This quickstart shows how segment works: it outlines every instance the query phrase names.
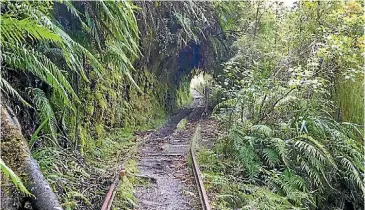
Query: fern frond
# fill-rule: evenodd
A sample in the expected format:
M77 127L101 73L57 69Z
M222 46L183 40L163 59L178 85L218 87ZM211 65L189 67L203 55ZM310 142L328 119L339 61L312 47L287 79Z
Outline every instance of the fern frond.
M76 56L79 55L84 55L90 60L90 64L93 68L96 73L100 75L100 72L104 72L104 68L100 62L86 49L81 45L73 40L70 36L61 29L53 22L52 22L50 18L41 11L35 8L28 4L21 4L14 8L14 12L18 14L23 14L28 16L28 18L33 20L39 25L51 31L59 37L61 41L56 43L58 47L60 47L63 51L65 60L69 67L76 72L77 72L87 81L88 81L83 68L81 65L82 61L82 56Z
M42 90L38 88L33 88L32 90L31 88L31 93L33 96L33 102L42 120L43 121L47 121L48 127L51 135L55 143L56 141L57 143L57 123L56 118L54 114L53 109L49 101Z
M71 103L68 94L68 92L72 94L77 102L78 98L67 80L62 74L60 69L45 56L38 52L33 49L28 49L24 46L14 45L9 44L11 43L4 43L4 52L3 56L5 63L16 68L20 69L24 71L28 71L32 73L51 86L59 95L63 100L64 104L71 107Z
M302 152L305 157L309 160L313 158L317 158L319 160L324 164L330 163L333 167L336 167L336 164L335 164L333 159L329 152L324 148L325 147L313 138L307 135L302 135L297 138L301 139L302 140L298 140L294 143L294 147L298 148L300 152ZM305 141L303 140L307 140L310 142Z
M272 145L280 156L282 160L286 166L289 166L288 159L287 155L289 154L285 141L279 138L268 138L269 143L270 141L271 147Z
M84 30L89 32L90 30L90 29L86 23L85 25L85 23L82 19L80 15L81 15L80 11L73 5L71 0L66 0L62 2L66 7L69 12L75 17L78 19L82 26Z
M42 40L49 41L57 43L62 41L61 38L54 33L50 30L40 25L34 20L30 18L27 18L19 20L15 18L10 17L7 15L3 15L1 18L1 23L2 31L1 41L4 42L4 41L16 43L25 43L27 42L26 38L30 38L34 40Z
M273 167L277 165L277 164L281 162L280 161L278 153L274 150L270 148L264 148L262 152L263 152L263 158L268 162L269 166Z
M137 84L133 78L130 72L130 70L134 70L134 68L130 60L124 52L124 51L120 43L116 42L117 43L108 43L109 52L108 53L109 55L107 56L111 57L112 62L110 63L114 63L114 67L119 71L121 71L124 75L128 76L127 77L137 89L141 94L142 92L142 91Z
M1 76L0 85L0 89L4 92L13 96L14 97L15 97L25 105L29 107L32 107L27 101L23 99L17 91L2 77Z
M287 197L271 192L270 190L265 187L260 187L252 185L245 185L246 190L250 189L251 193L247 194L244 195L244 200L247 200L247 202L243 207L242 205L242 209L248 210L257 209L263 210L286 209L299 209L289 202Z
M257 156L252 147L250 146L244 146L239 149L239 152L238 157L240 161L244 166L244 167L247 171L248 176L251 178L255 177L260 172L261 164L258 160Z
M317 150L319 150L326 159L331 165L333 167L337 168L337 167L333 158L331 154L329 153L324 145L315 139L311 136L307 135L301 135L297 138L304 139L308 140L311 144L315 146Z
M345 170L344 173L349 177L344 177L347 178L356 184L362 191L365 196L365 188L364 184L363 179L360 174L356 168L350 160L344 157L342 157L341 162L342 165Z
M252 129L250 129L253 135L257 135L263 138L270 137L274 136L273 135L273 130L269 127L265 125L255 125L250 128Z
M133 11L128 2L107 2L99 1L101 2L96 2L97 6L100 10L99 11L106 17L105 24L112 28L112 30L113 34L109 34L118 38L116 39L124 43L126 48L132 53L137 56L136 52L139 52L138 45L135 40L138 36L138 28L134 18Z
M301 160L300 162L300 166L302 170L306 172L309 176L309 179L310 177L312 184L313 182L315 186L322 187L323 185L321 178L321 176L316 169L315 170L312 166L308 165L308 162L304 160Z

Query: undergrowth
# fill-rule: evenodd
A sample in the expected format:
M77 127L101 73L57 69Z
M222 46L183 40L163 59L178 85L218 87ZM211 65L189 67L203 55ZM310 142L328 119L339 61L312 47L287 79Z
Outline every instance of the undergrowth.
M136 199L134 195L134 187L139 180L135 178L132 174L138 173L137 164L135 160L129 160L125 166L126 170L126 176L121 177L121 179L116 192L116 196L114 200L112 208L113 210L126 209L132 209L137 206L136 203Z
M201 169L205 187L209 195L212 208L221 210L238 209L300 209L289 202L288 198L273 192L269 187L250 184L247 180L236 175L243 173L241 172L234 160L224 157L217 151L203 149L196 155ZM215 150L224 149L217 146Z
M55 192L57 193L63 206L66 210L83 209L100 209L95 204L102 204L109 187L112 182L115 174L119 172L120 167L123 165L128 174L122 178L117 191L113 204L113 208L118 209L125 209L132 208L135 204L135 200L133 192L134 188L133 186L137 180L130 174L138 173L134 156L137 151L138 138L134 134L135 131L145 131L160 126L166 119L157 119L152 123L144 125L135 129L127 128L117 128L108 132L103 136L91 141L98 141L101 137L102 141L96 145L94 149L86 151L83 157L72 149L62 149L58 147L46 146L33 152L33 157L37 160L42 171Z
M199 159L202 165L208 190L213 197L214 207L218 209L357 209L364 209L364 181L363 112L363 69L362 69L364 46L358 42L363 39L362 27L364 20L359 2L327 2L299 1L296 7L289 10L279 7L273 10L261 6L261 2L239 3L246 15L240 17L237 26L238 30L247 28L252 23L254 27L254 31L241 34L233 46L237 48L236 54L223 65L223 73L216 76L214 88L222 93L221 101L214 107L214 115L220 122L225 133L221 135L213 150L199 152ZM292 26L299 26L300 36L296 36L296 31ZM313 11L323 11L321 17L314 15ZM302 22L302 17L309 17L308 21ZM291 37L292 40L284 41L283 37ZM262 14L259 19L257 14ZM251 22L251 18L257 21Z

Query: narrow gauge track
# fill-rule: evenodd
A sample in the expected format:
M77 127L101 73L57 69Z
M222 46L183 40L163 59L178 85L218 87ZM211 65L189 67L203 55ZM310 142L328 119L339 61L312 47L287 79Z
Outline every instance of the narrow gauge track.
M137 210L187 210L196 209L211 210L209 202L202 180L200 169L196 159L194 150L191 142L195 137L200 118L204 110L203 106L192 109L186 109L181 111L176 115L171 117L168 123L164 126L150 135L142 143L141 141L138 167L143 177L151 177L153 181L150 184L136 187ZM102 210L108 210L111 208L116 189L119 182L119 177L116 177L106 197ZM181 131L176 131L176 126L183 118L187 118L187 124L185 129ZM187 161L189 155L192 159L191 172Z

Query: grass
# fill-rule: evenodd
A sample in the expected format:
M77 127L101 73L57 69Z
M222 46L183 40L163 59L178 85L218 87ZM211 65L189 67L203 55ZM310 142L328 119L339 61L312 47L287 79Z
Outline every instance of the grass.
M57 147L44 147L34 150L32 155L37 160L44 175L58 196L61 203L65 210L88 209L95 209L96 204L101 206L110 185L115 174L118 172L121 165L126 169L127 175L123 177L117 189L116 196L113 203L113 209L133 209L135 205L134 188L135 184L142 182L131 174L138 173L136 165L135 156L138 150L138 139L134 134L135 131L146 131L160 126L165 122L165 118L151 121L152 123L147 124L133 128L116 128L104 133L104 135L95 137L95 139L87 139L87 141L100 142L91 148L85 149L83 157L72 148L64 149Z

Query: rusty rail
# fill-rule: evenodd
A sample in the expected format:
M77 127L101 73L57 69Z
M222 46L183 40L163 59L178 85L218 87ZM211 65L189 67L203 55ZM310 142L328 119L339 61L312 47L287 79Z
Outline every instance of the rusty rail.
M198 187L199 196L201 201L203 210L211 210L211 208L209 204L209 200L202 180L201 173L199 166L197 163L195 156L195 153L192 146L190 150L193 166L193 171L194 177Z
M124 167L122 166L126 164L127 160L129 160L131 153L133 153L134 150L133 149L134 147L138 148L140 143L142 143L151 136L152 133L151 133L146 136L140 141L137 142L133 147L129 149L127 153L124 157L128 157L123 161L123 165L120 166L119 172L116 175L113 182L109 188L109 190L107 194L106 195L105 199L101 208L101 210L110 210L112 206L113 201L116 193L117 188L120 182L121 181L122 181L123 176L125 176L127 172L124 168Z
M110 210L112 203L113 200L116 192L116 189L119 183L120 179L118 175L117 176L116 178L110 187L103 204L101 210Z

